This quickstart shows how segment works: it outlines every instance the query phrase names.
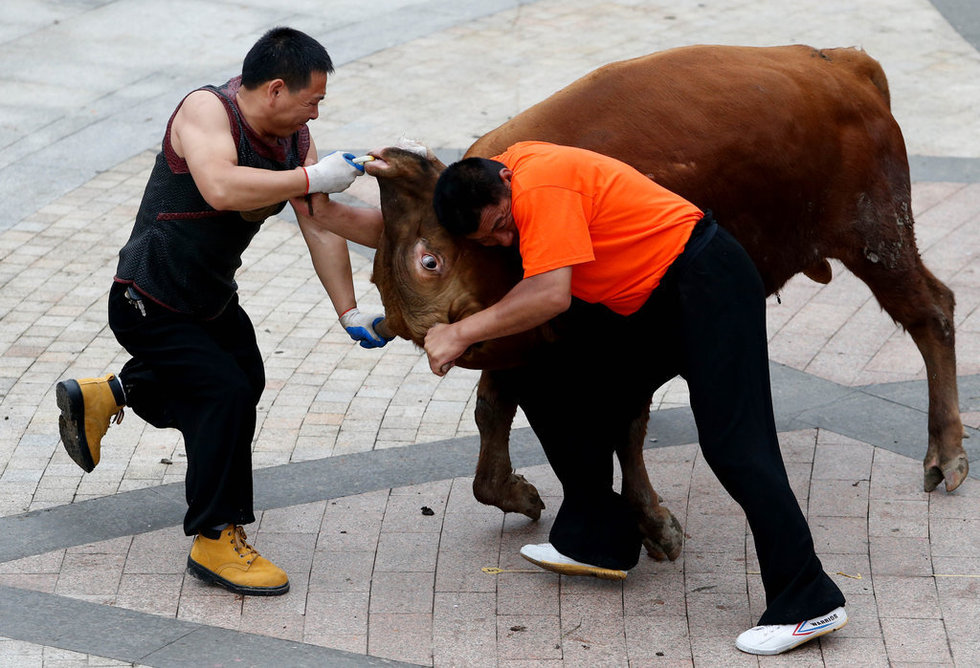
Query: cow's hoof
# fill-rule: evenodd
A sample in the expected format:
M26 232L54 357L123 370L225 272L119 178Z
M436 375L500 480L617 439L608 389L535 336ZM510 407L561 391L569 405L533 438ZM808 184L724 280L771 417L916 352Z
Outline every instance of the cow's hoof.
M535 487L525 479L523 475L511 473L503 484L499 483L489 484L486 479L476 478L473 485L474 496L481 503L494 506L505 512L509 512L522 514L533 520L538 520L545 505Z
M535 486L527 481L523 475L517 474L511 474L511 486L513 490L514 507L509 510L520 513L535 521L540 519L541 513L545 506Z
M658 561L676 560L682 550L684 537L683 530L679 522L667 508L661 506L655 512L655 516L645 518L640 524L641 531L644 536L642 542L649 556Z
M931 492L944 480L946 492L951 492L958 488L967 477L969 472L969 464L966 454L962 453L946 461L942 466L936 465L925 465L924 470L924 491Z

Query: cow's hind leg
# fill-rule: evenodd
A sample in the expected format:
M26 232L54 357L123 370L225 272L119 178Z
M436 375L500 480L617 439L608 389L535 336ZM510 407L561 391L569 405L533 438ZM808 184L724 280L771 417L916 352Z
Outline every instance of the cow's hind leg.
M478 387L475 417L480 435L480 452L473 484L474 497L482 503L495 506L506 512L515 512L523 514L533 520L538 520L545 506L535 487L522 476L514 472L509 454L509 435L518 404L512 387L514 371L483 371Z
M649 414L649 406L633 420L630 426L628 443L616 449L622 472L622 494L638 514L640 531L643 535L643 544L650 556L659 561L676 559L681 553L684 537L681 525L668 508L660 504L659 496L651 485L643 458L643 446Z
M963 428L959 411L954 340L955 336L953 319L954 297L951 290L919 262L920 273L934 299L929 316L925 322L914 321L906 327L924 358L927 372L929 399L929 415L928 422L929 442L924 464L924 488L926 492L934 490L944 479L947 492L955 490L967 477L969 470L968 458L962 444Z
M885 311L910 334L923 357L926 367L929 403L928 418L928 447L924 462L924 489L931 492L944 478L947 492L956 489L967 477L969 469L967 457L962 445L963 430L959 412L954 341L954 297L952 291L929 271L921 261L912 231L912 214L878 217L867 215L859 226L864 235L853 247L855 253L841 259L853 273L867 284ZM907 197L899 210L904 213L909 209Z

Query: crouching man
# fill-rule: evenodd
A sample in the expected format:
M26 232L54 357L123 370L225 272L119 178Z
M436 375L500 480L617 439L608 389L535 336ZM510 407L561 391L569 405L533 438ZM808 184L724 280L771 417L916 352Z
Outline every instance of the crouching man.
M62 442L71 458L88 473L100 462L102 440L113 417L126 405L155 427L180 429L187 453L185 534L194 538L187 564L191 574L242 595L281 595L290 589L286 573L261 555L248 543L242 526L254 522L251 456L257 405L265 385L264 365L251 321L238 302L236 275L243 253L265 219L280 212L291 199L316 270L347 332L367 348L386 344L372 329L381 316L357 311L346 238L375 247L382 228L379 210L347 207L323 195L345 190L364 169L347 154L334 152L319 160L306 123L316 118L333 65L324 47L303 32L280 26L263 35L245 57L241 75L220 86L206 86L189 93L171 116L128 243L122 248L108 303L109 328L132 357L117 375L59 382L56 389Z

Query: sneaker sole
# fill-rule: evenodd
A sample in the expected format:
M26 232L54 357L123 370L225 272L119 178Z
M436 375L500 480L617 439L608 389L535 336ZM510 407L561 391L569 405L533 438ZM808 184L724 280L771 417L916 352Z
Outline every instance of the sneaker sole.
M843 623L838 626L817 632L804 637L797 642L788 646L780 648L761 650L755 650L742 646L736 640L736 648L743 652L755 655L774 655L781 654L822 636L827 635L844 627L849 620L845 619Z
M222 587L236 594L256 596L276 596L286 594L290 587L288 580L285 584L275 587L249 587L236 584L223 578L194 561L188 555L187 564L188 572L199 580Z
M521 556L530 562L544 569L564 575L573 576L592 576L601 579L622 581L628 576L626 571L583 565L566 564L533 559L521 553Z
M56 401L61 413L59 417L59 429L62 442L70 458L86 472L91 472L95 466L85 434L84 400L81 389L77 382L73 380L59 382L56 386Z

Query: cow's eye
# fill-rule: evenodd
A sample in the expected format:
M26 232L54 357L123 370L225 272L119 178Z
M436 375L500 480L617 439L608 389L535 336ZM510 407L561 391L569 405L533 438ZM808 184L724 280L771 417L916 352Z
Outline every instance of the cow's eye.
M421 257L420 261L423 267L428 270L433 271L437 269L438 265L438 261L434 256L429 254L426 254Z

